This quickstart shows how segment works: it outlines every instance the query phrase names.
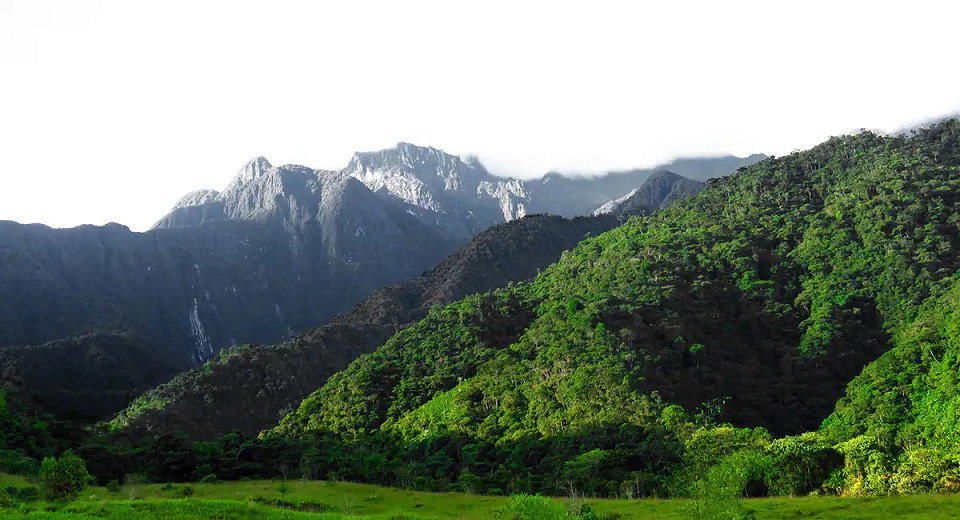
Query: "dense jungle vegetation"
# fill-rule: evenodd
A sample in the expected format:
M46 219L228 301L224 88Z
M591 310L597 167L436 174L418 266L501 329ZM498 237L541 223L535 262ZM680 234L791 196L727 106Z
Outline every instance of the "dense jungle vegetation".
M755 474L756 493L794 494L818 490L843 493L875 493L950 489L957 484L956 347L951 344L960 230L960 123L950 121L907 137L882 137L867 132L830 140L814 149L760 162L651 217L640 218L583 243L531 283L473 297L436 311L330 380L269 434L323 446L304 455L311 471L335 470L348 478L442 489L459 484L513 491L558 493L571 486L589 493L616 495L632 484L636 494L688 494L691 475L728 464ZM337 454L365 454L361 461L336 460Z
M763 161L710 184L699 194L583 242L533 280L432 308L424 319L391 337L378 351L361 356L308 397L274 428L254 438L235 433L207 442L192 442L174 435L146 436L119 444L106 435L87 438L77 450L101 482L138 472L158 481L302 476L309 479L348 480L427 490L617 497L690 497L713 506L744 496L821 494L872 495L960 490L960 432L957 425L960 366L960 121L950 120L906 136L881 136L866 132L832 139L813 149Z

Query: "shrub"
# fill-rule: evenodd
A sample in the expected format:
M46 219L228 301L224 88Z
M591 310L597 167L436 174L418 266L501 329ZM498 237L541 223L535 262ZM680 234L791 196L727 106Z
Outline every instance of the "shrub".
M843 494L852 496L875 495L885 495L890 493L890 463L888 455L882 450L877 439L866 435L862 435L837 445L836 449L845 457L844 474L846 479Z
M694 482L689 493L694 500L687 506L687 516L691 518L705 519L710 518L750 519L754 515L745 510L740 500L741 497L762 495L769 483L772 461L770 456L756 450L746 449L729 455L707 471L705 477Z
M75 498L79 492L83 490L92 479L86 468L85 460L67 451L59 460L54 457L47 457L43 460L39 472L39 477L44 484L48 498L56 500Z
M766 448L766 452L772 456L773 464L771 479L771 495L803 495L817 490L830 475L832 471L843 465L843 458L823 436L818 433L805 433L799 436L785 437L774 441Z
M26 486L6 485L0 492L0 507L12 507L25 502L29 502L37 500L40 496L40 490L32 486Z
M935 492L948 492L952 489L949 484L960 479L960 469L955 461L951 460L938 450L927 448L918 448L903 455L895 473L889 479L892 490L900 494L909 494Z
M198 481L201 483L214 483L218 482L218 479L216 474L207 474Z
M118 480L114 479L108 482L106 486L107 491L114 493L118 493L122 490Z
M146 475L137 473L126 474L124 480L125 486L128 490L130 500L136 500L142 498L138 491L137 487L148 482ZM169 489L173 488L172 483Z
M36 500L40 498L40 491L37 487L31 486L26 486L6 485L3 491L4 494L22 502L27 502Z
M582 503L578 506L578 510L573 512L572 515L575 520L620 520L621 515L614 513L600 513L591 508L588 504Z
M481 481L479 477L472 473L465 471L459 475L456 486L459 491L467 493L476 493L481 489Z
M537 495L525 495L521 494L512 496L506 506L497 511L497 518L509 520L563 520L568 518L566 509L563 505L543 496Z
M15 474L28 475L38 474L39 466L36 460L30 457L25 455L20 451L0 449L0 472Z

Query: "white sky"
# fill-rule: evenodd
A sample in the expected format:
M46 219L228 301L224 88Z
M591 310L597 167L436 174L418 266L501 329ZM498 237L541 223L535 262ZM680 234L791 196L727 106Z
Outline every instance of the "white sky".
M386 148L400 140L478 156L495 173L529 177L551 170L589 172L651 165L679 155L781 153L812 146L828 137L862 127L890 130L960 109L959 3L910 1L753 2L449 1L160 1L0 0L0 219L45 223L57 227L116 221L144 231L182 195L197 188L222 189L249 158L262 154L275 164L296 163L330 170L345 166L354 151Z

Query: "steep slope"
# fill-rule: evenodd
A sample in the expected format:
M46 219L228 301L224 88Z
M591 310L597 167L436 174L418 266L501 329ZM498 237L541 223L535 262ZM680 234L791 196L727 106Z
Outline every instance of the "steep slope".
M270 343L287 339L323 324L375 290L422 273L465 241L449 241L408 211L407 205L377 196L357 180L335 172L320 172L297 166L272 167L262 158L250 162L223 192L198 192L187 196L149 233L134 233L117 224L62 229L0 221L0 345L38 345L63 338L67 344L83 344L85 340L69 340L96 331L125 331L143 338L157 350L156 357L181 370L202 364L222 349L245 343ZM23 354L42 356L26 365L44 364L52 371L45 376L52 380L71 377L67 365L48 364L44 357L51 349L26 349ZM84 415L93 410L67 392L48 405L61 412ZM124 369L132 374L160 367L148 356L117 356L130 364ZM144 391L143 384L137 384L115 394L131 397ZM27 392L42 391L39 378L24 380ZM155 372L149 387L171 375L167 369ZM117 411L116 401L101 410ZM65 410L68 401L79 408Z
M624 196L606 203L594 211L595 215L607 214L615 216L649 214L678 200L694 195L704 188L704 183L683 177L668 171L663 170L653 174L638 188Z
M706 432L682 420L670 402L742 427L762 427L779 435L815 430L856 375L904 335L926 301L951 287L960 263L960 122L953 120L907 137L883 137L867 133L835 138L808 151L766 160L725 179L710 182L702 193L582 243L529 284L473 297L437 310L331 378L272 432L323 447L342 446L339 456L319 448L309 460L313 474L335 471L344 478L393 482L401 475L441 489L465 475L490 475L482 482L528 492L556 492L585 475L605 489L628 479L659 475L648 489L669 493L665 483L685 469L700 470L741 449L771 449L777 456L821 457L801 460L791 471L822 463L812 474L831 474L829 449L806 437L772 444L766 432L725 427ZM882 395L902 411L927 416L927 431L954 426L953 412L933 405L914 409L902 400L918 382L907 368L927 358L947 373L936 390L928 378L926 395L956 392L956 358L939 346L924 354L927 338L898 358L901 368L866 377L833 419L839 439L858 434L889 418ZM846 477L857 483L859 468L879 460L858 445L847 448ZM949 316L923 334L953 336ZM368 472L351 453L382 461ZM512 446L529 446L518 457ZM889 353L876 363L892 363Z
M0 380L17 382L19 388L28 390L42 408L68 419L83 419L108 416L121 410L137 396L172 377L178 371L175 365L162 357L163 351L143 339L123 334L94 333L78 337L50 342L39 346L19 347L0 347Z
M328 376L343 368L360 354L374 350L398 330L423 317L432 305L450 302L471 293L488 290L532 277L587 235L595 235L614 227L616 220L609 217L568 219L538 215L499 225L486 231L422 276L376 292L324 327L287 342L270 346L243 346L221 354L202 367L182 374L136 401L112 422L118 433L134 438L147 434L184 432L192 439L209 439L233 429L253 434L271 426L310 392L322 384Z
M86 227L62 230L0 222L0 345L31 345L99 330L126 330L145 337L165 351L164 356L183 368L204 362L221 349L245 342L272 342L324 322L377 288L413 276L444 256L451 246L410 219L408 229L397 229L388 211L376 212L370 205L363 216L353 219L343 216L324 223L351 228L322 230L314 224L301 233L291 235L277 225L247 222L219 221L200 226L138 234L120 226ZM355 232L363 227L380 231L380 237ZM379 201L368 192L367 204ZM379 249L383 254L368 254Z
M498 188L484 189L499 182L477 161L463 161L458 157L430 147L420 147L406 143L399 143L396 148L355 154L343 173L358 179L374 192L401 200L420 209L415 213L427 222L435 224L451 237L470 237L495 224L521 217L525 214L523 207L512 203L509 194L497 193Z

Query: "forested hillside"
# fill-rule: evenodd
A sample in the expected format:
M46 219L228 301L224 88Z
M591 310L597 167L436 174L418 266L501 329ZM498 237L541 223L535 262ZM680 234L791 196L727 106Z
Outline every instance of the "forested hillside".
M38 400L40 405L59 416L73 419L86 420L109 416L116 413L144 392L167 380L178 372L179 367L163 357L164 351L142 338L128 334L108 333L100 332L46 343L42 345L0 347L0 381L14 381Z
M954 401L957 372L951 286L958 268L960 239L960 124L955 119L908 136L885 137L867 133L832 139L810 150L764 161L710 184L699 195L584 242L531 283L473 297L431 312L424 320L392 337L379 351L362 357L303 402L272 433L320 446L309 458L312 473L338 472L349 478L395 483L418 479L426 486L442 488L465 478L489 487L557 492L570 482L606 494L626 481L644 482L645 492L674 493L682 476L710 466L769 462L767 484L778 493L821 488L858 493L869 475L882 480L916 462L918 449L935 450L938 460L914 487L931 490L958 470ZM772 441L772 437L814 431L837 408L822 432Z
M399 330L424 317L431 306L450 302L462 297L531 278L586 236L599 234L617 225L617 219L608 216L567 219L555 216L535 215L492 227L422 276L379 290L327 325L290 341L275 345L244 346L221 353L202 367L181 374L135 401L112 421L113 430L125 437L136 438L155 435L183 433L191 439L208 440L234 430L253 435L275 424L283 415L296 407L303 398L362 353L373 351Z
M61 449L67 440L75 440L74 435L66 429L50 415L39 411L38 406L22 393L18 387L11 383L0 386L0 473L17 473L29 475L36 474L40 464L39 459L53 455Z

